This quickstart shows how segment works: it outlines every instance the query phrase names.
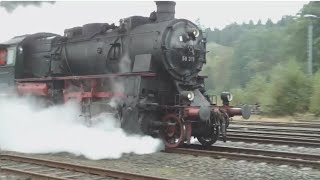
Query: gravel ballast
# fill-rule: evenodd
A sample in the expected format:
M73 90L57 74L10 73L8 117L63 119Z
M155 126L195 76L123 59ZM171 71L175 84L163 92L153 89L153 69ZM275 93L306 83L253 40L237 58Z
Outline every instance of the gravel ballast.
M280 179L315 180L320 178L320 170L304 167L295 167L284 165L277 165L260 162L250 162L242 160L239 161L227 159L216 159L209 157L198 157L190 155L174 154L160 152L144 155L125 154L122 158L118 159L108 160L109 159L95 161L86 159L83 157L76 156L66 153L39 155L30 155L34 157L45 158L58 161L68 162L111 169L121 170L134 173L138 173L155 176L165 177L171 179L216 179L220 180L225 179L236 180L240 179L244 180L248 179L278 180Z

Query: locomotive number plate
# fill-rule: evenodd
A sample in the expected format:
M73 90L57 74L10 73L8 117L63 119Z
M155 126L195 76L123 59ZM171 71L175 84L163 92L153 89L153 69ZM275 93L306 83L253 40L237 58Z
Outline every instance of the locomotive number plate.
M195 57L191 56L182 56L182 61L185 62L195 62Z

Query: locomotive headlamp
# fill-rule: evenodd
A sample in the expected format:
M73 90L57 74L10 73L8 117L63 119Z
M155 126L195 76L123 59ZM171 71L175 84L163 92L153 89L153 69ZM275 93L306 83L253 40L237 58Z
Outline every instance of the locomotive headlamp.
M220 97L221 97L222 102L223 100L223 105L229 105L229 102L231 102L233 98L232 94L229 92L222 92Z
M188 28L186 31L188 35L191 39L191 40L195 40L196 38L197 37L198 37L200 33L198 29L194 28Z
M182 93L181 91L181 96L186 99L190 101L193 101L195 96L195 94L191 91L183 91Z
M187 96L188 100L191 101L193 100L195 95L194 94L193 92L189 92Z
M20 45L18 48L18 51L22 53L23 51L23 49Z
M194 29L193 33L195 37L198 37L200 33L198 29Z

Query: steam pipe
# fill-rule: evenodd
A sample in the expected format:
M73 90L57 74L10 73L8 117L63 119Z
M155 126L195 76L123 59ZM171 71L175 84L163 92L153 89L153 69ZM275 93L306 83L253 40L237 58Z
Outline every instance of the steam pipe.
M214 110L220 111L216 108L220 108L224 110L230 117L237 116L241 116L245 119L249 119L249 118L251 114L251 109L249 106L245 105L244 107L238 108L227 106L214 107L211 111L216 111ZM187 117L199 117L200 113L200 108L198 107L189 107L184 109L184 115Z
M240 108L229 107L227 106L224 108L227 113L230 117L237 116L241 116L245 119L249 119L251 115L251 108L247 105L244 106Z

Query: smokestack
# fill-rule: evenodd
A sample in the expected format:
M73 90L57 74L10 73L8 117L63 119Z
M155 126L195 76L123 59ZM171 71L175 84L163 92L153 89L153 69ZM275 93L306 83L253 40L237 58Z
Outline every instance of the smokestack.
M175 18L175 7L176 3L173 1L156 1L157 9L157 21L161 22L162 21L167 21L171 20Z

